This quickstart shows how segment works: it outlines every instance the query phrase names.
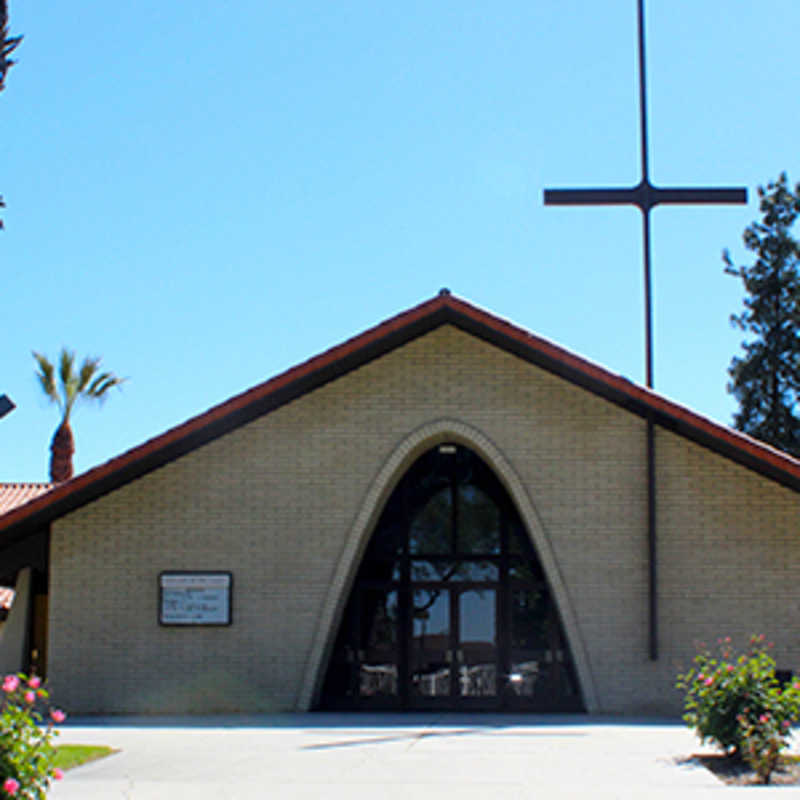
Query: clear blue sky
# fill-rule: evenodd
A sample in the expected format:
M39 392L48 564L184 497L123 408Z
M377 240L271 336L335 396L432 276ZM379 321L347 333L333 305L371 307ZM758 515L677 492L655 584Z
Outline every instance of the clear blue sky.
M634 208L564 209L543 207L544 187L631 185L639 179L635 0L458 0L428 3L331 2L107 2L10 0L11 31L26 36L0 99L0 189L8 205L0 245L3 338L0 387L19 407L0 422L0 480L47 480L49 442L59 418L35 384L32 348L54 356L62 345L103 357L105 366L130 379L101 409L79 408L74 418L76 472L84 471L447 287L457 294L640 383L644 372L640 216ZM730 422L734 404L726 392L726 369L742 338L727 320L741 306L742 288L722 271L721 252L727 245L742 262L741 230L758 215L755 188L786 170L792 182L800 178L797 46L800 6L797 0L647 0L651 178L659 185L744 185L752 193L748 207L657 208L653 213L656 389L723 424Z

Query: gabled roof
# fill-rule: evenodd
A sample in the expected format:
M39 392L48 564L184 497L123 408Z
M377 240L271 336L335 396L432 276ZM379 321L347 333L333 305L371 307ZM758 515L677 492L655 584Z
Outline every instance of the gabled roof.
M324 384L339 377L440 326L448 323L635 413L719 453L790 488L800 492L800 462L790 456L698 414L465 301L444 290L436 296L348 340L106 462L63 483L0 516L0 544L15 540L43 527L49 522L263 415Z

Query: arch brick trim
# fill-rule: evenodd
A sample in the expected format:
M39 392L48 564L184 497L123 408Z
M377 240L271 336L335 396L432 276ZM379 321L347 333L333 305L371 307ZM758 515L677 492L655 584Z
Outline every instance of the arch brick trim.
M599 708L588 656L567 587L559 568L547 533L527 489L500 449L480 430L459 420L443 418L425 424L416 429L398 444L384 463L368 488L347 538L328 589L307 662L296 706L297 711L308 711L317 699L344 608L365 549L384 504L395 486L418 456L438 443L448 441L467 446L479 454L500 479L516 505L528 534L531 538L555 599L572 655L587 712L596 713Z

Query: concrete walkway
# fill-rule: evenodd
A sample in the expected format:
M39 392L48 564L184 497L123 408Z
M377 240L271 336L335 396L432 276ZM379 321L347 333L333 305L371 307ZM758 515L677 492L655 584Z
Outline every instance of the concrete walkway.
M248 717L75 719L61 729L60 743L108 744L120 750L118 754L68 772L48 796L54 800L188 800L276 798L283 800L495 800L527 800L547 798L729 798L745 792L749 799L770 792L781 800L800 799L800 788L732 788L724 785L704 769L685 759L693 753L706 752L685 726L672 722L582 716L297 714Z

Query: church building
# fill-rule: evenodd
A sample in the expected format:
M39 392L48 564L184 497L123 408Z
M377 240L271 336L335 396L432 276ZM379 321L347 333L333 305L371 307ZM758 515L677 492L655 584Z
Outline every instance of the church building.
M194 713L316 710L466 710L678 714L682 697L674 687L677 672L688 667L699 643L730 636L743 646L754 632L772 639L779 669L800 671L800 461L699 415L444 291L431 299L62 484L23 491L0 515L0 585L15 586L16 596L0 632L0 666L46 674L59 705L74 713Z

